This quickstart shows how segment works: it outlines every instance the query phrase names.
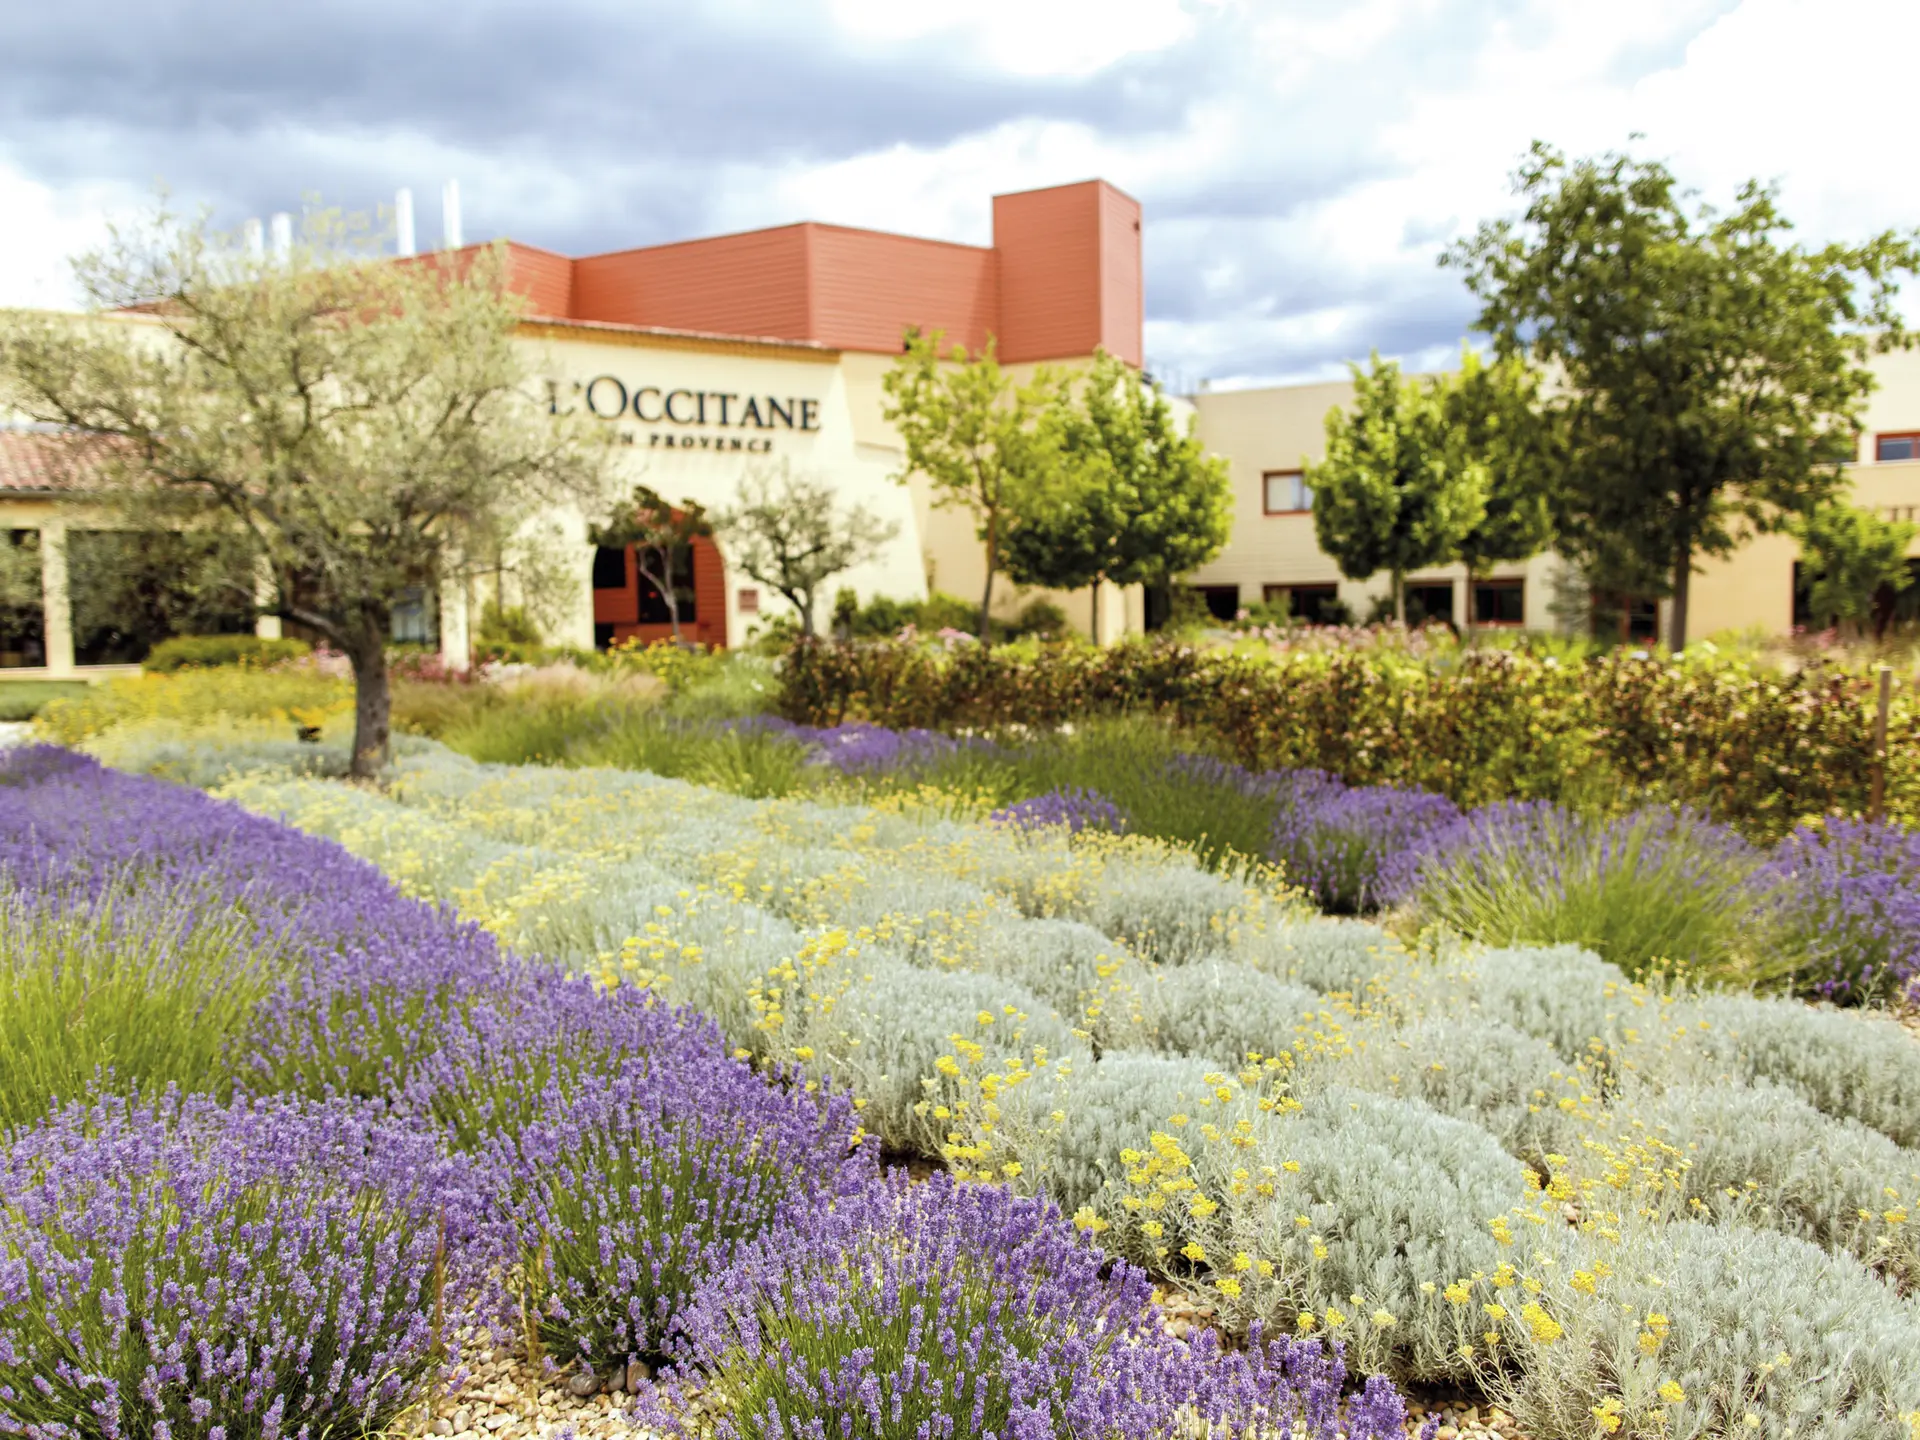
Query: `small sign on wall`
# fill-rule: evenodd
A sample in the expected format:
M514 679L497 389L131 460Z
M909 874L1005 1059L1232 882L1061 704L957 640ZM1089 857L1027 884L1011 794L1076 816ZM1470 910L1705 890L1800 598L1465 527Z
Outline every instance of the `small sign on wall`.
M759 605L759 592L757 588L743 587L737 591L737 604L738 612L743 615L752 615L758 613Z

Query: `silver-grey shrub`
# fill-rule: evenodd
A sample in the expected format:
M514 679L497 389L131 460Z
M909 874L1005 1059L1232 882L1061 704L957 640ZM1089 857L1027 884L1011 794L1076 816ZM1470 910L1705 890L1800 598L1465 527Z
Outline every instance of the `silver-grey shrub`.
M1392 967L1405 951L1384 930L1367 922L1328 919L1312 919L1277 926L1243 937L1234 954L1254 966L1285 980L1325 993L1362 994L1370 981Z
M929 970L881 960L831 1005L797 1017L802 1026L791 1038L811 1051L809 1065L849 1086L866 1100L861 1122L891 1147L938 1155L956 1124L934 1114L935 1106L971 1098L968 1066L956 1059L961 1075L943 1078L938 1062L955 1054L955 1037L980 1046L993 1063L1032 1056L1035 1046L1044 1050L1050 1065L1092 1063L1086 1047L1043 1001L1021 986L997 976Z
M1685 1168L1662 1197L1669 1211L1698 1209L1803 1237L1896 1275L1905 1283L1920 1278L1920 1229L1909 1216L1920 1196L1920 1154L1857 1122L1826 1116L1790 1091L1764 1082L1756 1085L1675 1086L1657 1094L1638 1096L1614 1112L1615 1123L1628 1122L1635 1137L1657 1137L1680 1152Z
M1381 1025L1356 1026L1349 1032L1350 1052L1301 1069L1295 1084L1296 1093L1337 1085L1419 1100L1442 1114L1473 1123L1490 1133L1509 1153L1540 1168L1545 1156L1575 1146L1577 1121L1559 1103L1580 1094L1579 1078L1551 1045L1500 1020L1479 1014L1435 1015L1398 1028Z
M1471 998L1484 1013L1548 1042L1569 1062L1589 1059L1612 1047L1628 1023L1621 1017L1632 1001L1625 994L1633 988L1622 971L1590 952L1573 945L1492 949L1472 960Z
M1120 1158L1124 1150L1145 1150L1153 1133L1170 1129L1169 1117L1209 1115L1220 1109L1212 1079L1216 1068L1205 1059L1116 1050L1093 1061L1080 1061L1040 1085L1014 1091L1009 1102L1022 1133L1034 1135L1023 1158L1036 1184L1070 1214L1112 1188L1116 1196L1127 1168Z
M1267 1259L1276 1269L1270 1278L1247 1271L1233 1318L1295 1328L1296 1315L1316 1311L1316 1329L1347 1338L1363 1368L1385 1367L1404 1377L1436 1379L1466 1375L1455 1316L1440 1290L1451 1280L1494 1272L1514 1254L1497 1239L1489 1222L1529 1203L1529 1171L1477 1125L1440 1114L1421 1102L1331 1086L1288 1116L1267 1118L1251 1151L1217 1148L1214 1168L1235 1163L1274 1185L1273 1193L1228 1194L1217 1242L1206 1245L1213 1268L1239 1252ZM1329 1306L1346 1320L1345 1327L1328 1319ZM1391 1317L1390 1324L1373 1321L1376 1311Z
M1159 978L1159 971L1133 956L1126 947L1081 921L1055 918L1028 919L997 910L987 913L977 933L972 960L985 973L1003 975L1026 986L1087 1034L1098 1049L1141 1048L1147 1039L1144 998Z
M1816 1008L1798 1001L1704 994L1684 1011L1690 1041L1737 1084L1766 1080L1789 1089L1826 1114L1857 1120L1909 1148L1920 1148L1920 1046L1894 1019L1860 1012Z
M1300 1029L1323 1011L1325 1000L1313 990L1283 982L1251 967L1215 958L1164 971L1146 995L1145 1007L1154 1049L1209 1059L1229 1070L1239 1069L1254 1052L1266 1058L1294 1050Z
M1582 1235L1591 1248L1531 1272L1545 1282L1537 1300L1564 1332L1542 1341L1523 1324L1505 1326L1514 1365L1483 1373L1499 1401L1533 1440L1586 1440L1596 1434L1596 1412L1611 1414L1622 1437L1761 1437L1765 1440L1887 1440L1910 1433L1904 1417L1920 1407L1920 1309L1847 1257L1831 1255L1805 1240L1768 1230L1680 1221L1627 1227L1616 1243Z

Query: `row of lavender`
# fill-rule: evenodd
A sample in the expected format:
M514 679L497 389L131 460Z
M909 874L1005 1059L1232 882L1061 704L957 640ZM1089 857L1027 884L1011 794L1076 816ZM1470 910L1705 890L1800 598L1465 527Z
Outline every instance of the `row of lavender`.
M392 1424L460 1368L463 1348L525 1328L556 1362L618 1374L633 1359L669 1365L665 1382L632 1403L669 1434L1135 1436L1207 1433L1400 1434L1402 1402L1382 1380L1342 1402L1339 1358L1311 1343L1261 1339L1235 1353L1167 1340L1153 1321L1144 1275L1090 1247L1050 1206L988 1186L910 1185L882 1171L848 1101L792 1074L765 1080L729 1056L712 1024L629 986L608 990L501 951L488 933L404 896L341 848L184 789L118 774L61 751L34 749L0 757L0 1074L10 1126L0 1167L0 1433L50 1440L359 1434ZM200 1045L146 1050L130 1044L159 1012L205 1028Z
M1769 850L1706 818L1657 809L1598 819L1547 801L1510 801L1464 811L1442 795L1401 787L1353 786L1318 770L1253 771L1212 757L1182 753L1159 761L1165 784L1215 799L1219 812L1251 808L1260 818L1262 857L1278 862L1329 913L1358 914L1401 907L1487 943L1566 940L1588 945L1636 975L1654 958L1715 978L1776 982L1837 1003L1896 1002L1920 992L1920 835L1899 826L1835 817L1804 824ZM728 724L733 731L783 737L805 747L815 764L856 781L900 786L1022 764L1030 750L987 739L850 724L824 730L758 716ZM1049 788L1002 809L1003 819L1121 831L1157 828L1096 783Z

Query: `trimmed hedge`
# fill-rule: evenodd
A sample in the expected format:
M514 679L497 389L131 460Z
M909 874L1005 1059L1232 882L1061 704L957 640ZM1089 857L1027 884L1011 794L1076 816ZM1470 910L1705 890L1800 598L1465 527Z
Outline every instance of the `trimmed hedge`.
M234 666L264 666L304 657L312 651L306 641L288 638L269 639L251 635L173 636L156 644L142 664L147 673L168 674L182 670Z
M934 647L889 641L800 642L786 655L777 709L790 721L826 726L859 719L898 729L1051 728L1097 714L1145 712L1211 738L1248 768L1320 768L1357 785L1389 785L1433 790L1466 807L1507 799L1547 799L1604 809L1624 798L1684 805L1737 825L1755 838L1777 838L1809 814L1863 814L1871 785L1872 677L1817 663L1787 674L1712 656L1671 658L1617 650L1575 664L1521 650L1470 649L1431 660L1385 649L1248 654L1156 641L1108 647ZM1907 690L1896 697L1889 733L1888 814L1907 824L1920 823L1920 713Z

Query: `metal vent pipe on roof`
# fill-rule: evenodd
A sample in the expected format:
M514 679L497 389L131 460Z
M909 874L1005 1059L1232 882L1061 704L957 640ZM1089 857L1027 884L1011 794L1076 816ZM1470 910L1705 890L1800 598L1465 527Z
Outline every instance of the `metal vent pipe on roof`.
M448 179L443 188L443 234L445 249L460 249L464 243L463 236L459 187L457 179Z
M416 255L416 243L413 198L411 189L402 187L396 193L394 210L396 234L396 250L398 255L407 257Z

